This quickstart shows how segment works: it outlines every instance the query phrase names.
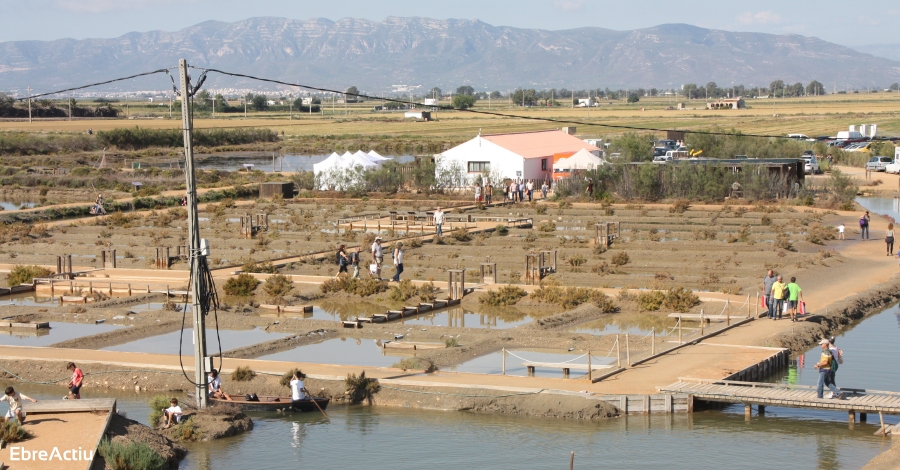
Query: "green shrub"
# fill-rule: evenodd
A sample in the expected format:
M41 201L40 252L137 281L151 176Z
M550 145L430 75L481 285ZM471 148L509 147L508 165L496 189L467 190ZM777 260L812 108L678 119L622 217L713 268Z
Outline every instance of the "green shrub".
M278 272L276 267L270 262L266 261L267 262L256 263L258 262L249 262L243 265L241 269L244 273L260 273L275 274Z
M490 290L480 295L479 300L479 304L494 306L506 306L515 304L523 297L527 295L525 291L519 287L510 285L500 287L497 291Z
M464 227L460 227L454 230L453 230L450 236L456 240L461 242L465 242L470 240L471 238L466 228Z
M413 357L409 358L406 358L392 365L391 367L404 370L419 370L428 373L434 372L438 369L433 362L427 358L417 357Z
M340 292L341 291L365 297L390 290L386 282L371 278L357 279L342 275L336 278L328 279L321 284L320 289L323 293Z
M775 247L783 250L790 251L795 251L791 241L789 237L786 233L783 232L776 235L775 243Z
M825 241L837 239L837 228L830 226L825 226L818 222L815 222L809 225L806 240L814 244L823 245Z
M761 225L766 226L770 226L772 223L772 218L767 215L763 215L761 218Z
M557 229L555 222L550 221L548 222L542 223L538 228L539 231L544 232L555 232Z
M255 377L256 373L247 366L240 366L232 372L231 379L238 382L243 381L250 381Z
M630 262L630 258L626 252L617 252L611 259L611 263L613 266L620 267Z
M495 227L495 233L498 235L502 236L506 236L507 235L509 231L507 227L504 225L500 224Z
M694 306L700 303L699 297L689 289L684 287L679 288L670 288L665 294L663 305L675 312L686 313Z
M128 442L126 443L114 441L104 438L97 450L106 462L106 467L115 470L162 470L167 468L167 464L165 460L148 445L142 442Z
M151 427L155 427L159 425L159 423L163 416L163 411L170 406L171 397L163 395L156 395L150 399L148 403L151 410L149 416L149 420Z
M567 261L569 265L575 267L580 266L586 263L587 259L581 254L577 254L573 256L568 258Z
M16 265L6 276L8 286L17 286L21 284L31 284L34 278L40 278L47 277L53 274L52 271L42 267L34 265L29 266L23 265Z
M418 288L418 294L420 302L434 302L435 299L439 290L438 288L434 286L433 282L429 281L428 283L424 284Z
M371 402L372 397L381 389L377 379L367 378L364 371L357 376L356 374L348 374L345 380L346 391L352 403L358 403L364 400Z
M228 295L233 296L240 296L245 297L252 296L259 283L259 281L250 274L242 273L235 277L231 278L227 280L223 287L224 292Z
M544 303L551 303L559 305L564 308L570 309L587 302L592 302L605 312L617 311L617 308L612 301L603 293L589 288L571 287L564 288L554 282L552 283L546 283L537 290L531 293L530 297Z
M0 439L8 443L18 442L27 438L31 437L31 433L24 428L17 420L4 420L0 422Z
M660 291L648 291L639 293L637 300L640 311L655 311L659 310L665 300L665 294Z
M293 288L293 283L288 277L281 274L275 274L267 279L263 285L263 289L266 293L268 295L273 298L278 298L283 297L289 293Z
M669 209L669 213L676 213L681 214L688 210L690 206L690 201L686 200L677 200Z
M406 279L401 281L399 284L391 287L389 296L391 300L401 302L409 299L418 295L418 289L410 280Z
M543 215L547 213L547 207L544 205L539 205L536 209L536 214L541 215Z
M445 339L444 343L446 348L451 348L460 346L459 345L458 338L454 337L450 337Z

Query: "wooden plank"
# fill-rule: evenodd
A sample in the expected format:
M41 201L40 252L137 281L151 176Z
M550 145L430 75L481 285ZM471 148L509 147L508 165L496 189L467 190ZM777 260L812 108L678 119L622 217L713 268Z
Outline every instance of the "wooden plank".
M104 398L100 399L61 400L45 401L40 401L37 403L29 403L26 407L26 411L29 415L36 414L56 413L101 411L112 410L115 406L116 400L109 398Z
M566 368L572 370L579 370L588 371L588 364L568 363L538 362L532 361L527 361L522 363L523 366L530 367L553 368ZM613 368L613 365L602 365L592 364L590 369L596 370Z

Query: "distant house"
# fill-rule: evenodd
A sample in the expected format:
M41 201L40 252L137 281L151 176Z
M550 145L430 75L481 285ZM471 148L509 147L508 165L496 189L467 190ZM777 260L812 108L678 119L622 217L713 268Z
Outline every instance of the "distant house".
M419 111L413 110L415 111L407 111L404 116L405 118L410 119L414 119L424 121L431 121L431 111Z
M461 172L460 178L470 182L475 180L477 176L486 174L493 178L504 178L520 180L536 180L551 179L555 157L561 155L570 156L583 149L596 156L600 156L601 149L561 130L538 131L506 134L480 135L466 142L435 156L437 165L436 175L453 168Z
M742 97L738 97L736 98L722 99L715 102L707 103L707 109L745 109L745 103Z

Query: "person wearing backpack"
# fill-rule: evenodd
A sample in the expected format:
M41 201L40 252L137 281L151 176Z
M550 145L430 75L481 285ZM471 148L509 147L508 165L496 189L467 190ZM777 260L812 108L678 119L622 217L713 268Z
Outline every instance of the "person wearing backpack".
M843 393L833 384L832 379L831 371L833 355L829 347L831 343L828 339L822 339L820 343L822 350L819 362L813 367L819 370L819 376L817 384L817 398L821 399L824 398L824 387L828 387L831 391L833 397L839 400L843 398Z
M345 245L341 244L336 254L336 262L339 266L339 270L335 277L338 277L342 273L348 273L349 258L345 250Z
M841 364L843 364L843 354L841 350L835 346L835 338L832 336L829 340L829 349L832 354L831 381L836 387L836 372Z
M869 226L870 218L869 211L865 211L865 213L859 220L860 229L861 235L861 239L867 240L870 238L869 233Z

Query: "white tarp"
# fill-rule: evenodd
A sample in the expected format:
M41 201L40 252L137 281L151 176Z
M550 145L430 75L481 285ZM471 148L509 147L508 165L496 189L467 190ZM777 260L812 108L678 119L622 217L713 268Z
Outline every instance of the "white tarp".
M553 166L553 170L563 171L579 169L594 169L605 164L605 162L599 157L585 149L581 149L572 156L558 160Z

